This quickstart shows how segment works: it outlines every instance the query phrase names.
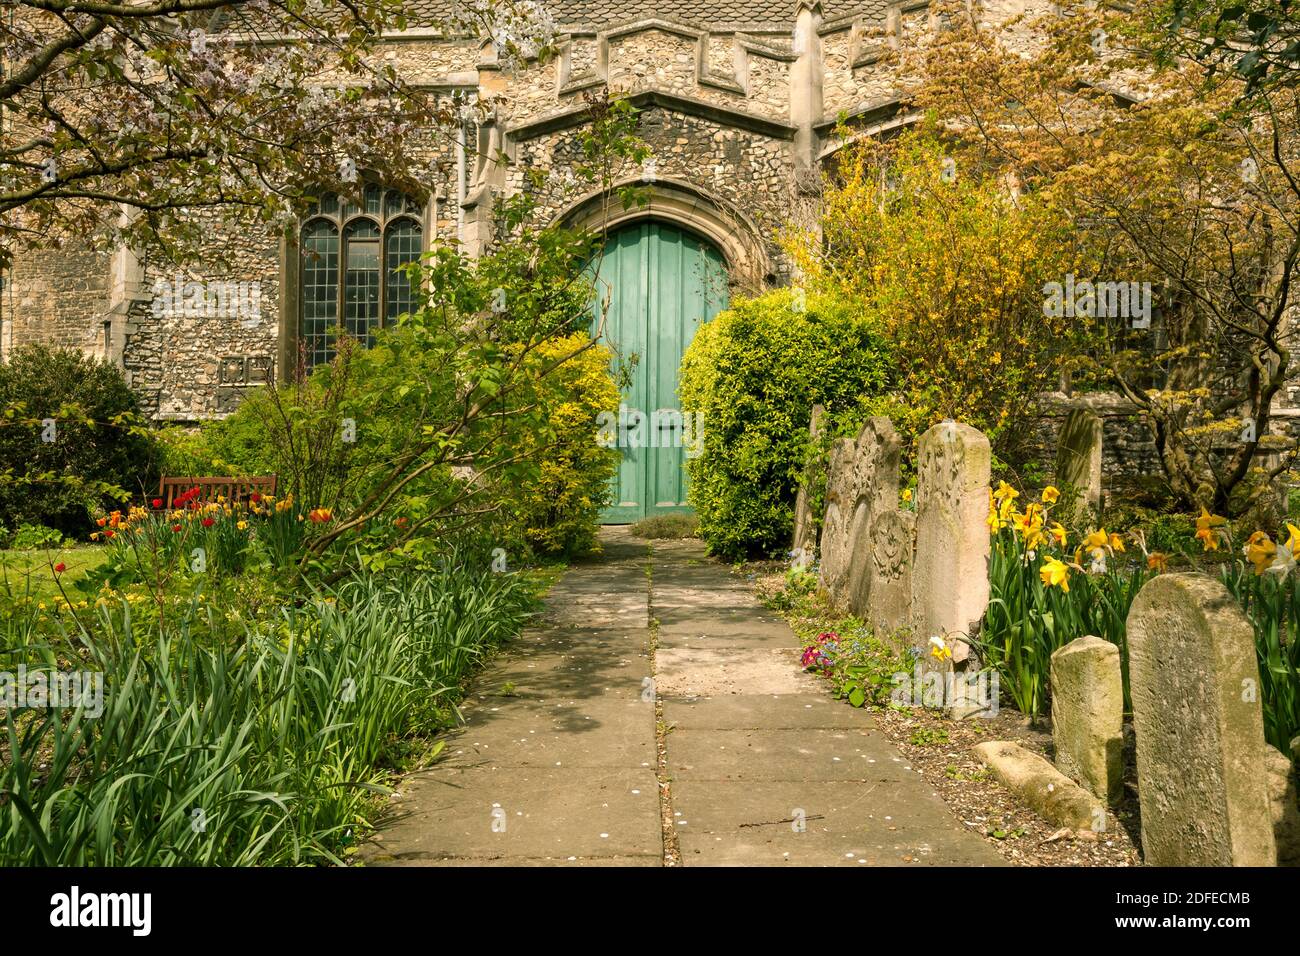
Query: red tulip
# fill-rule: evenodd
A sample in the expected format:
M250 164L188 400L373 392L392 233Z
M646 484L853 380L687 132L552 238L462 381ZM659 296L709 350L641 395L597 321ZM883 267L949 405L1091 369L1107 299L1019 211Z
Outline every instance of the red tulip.
M202 525L206 528L211 527L215 522L215 518L207 517L202 520Z
M54 565L54 569L55 573L63 573L66 569L66 565L62 562L61 562Z
M152 507L156 509L161 508L163 503L161 498L154 498L152 501Z
M182 530L182 526L179 524L175 524L171 527L173 532L179 532Z

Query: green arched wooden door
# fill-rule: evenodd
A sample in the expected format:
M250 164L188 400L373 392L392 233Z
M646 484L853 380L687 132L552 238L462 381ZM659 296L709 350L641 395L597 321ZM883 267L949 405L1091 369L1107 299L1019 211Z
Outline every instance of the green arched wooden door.
M667 222L645 220L619 229L610 236L598 264L594 313L597 320L608 297L604 341L615 353L615 363L632 372L629 386L624 390L617 429L622 458L614 483L613 503L602 517L606 523L626 523L654 514L688 511L685 460L688 449L703 438L691 421L682 419L677 388L680 362L697 329L727 305L727 276L724 258L710 242Z

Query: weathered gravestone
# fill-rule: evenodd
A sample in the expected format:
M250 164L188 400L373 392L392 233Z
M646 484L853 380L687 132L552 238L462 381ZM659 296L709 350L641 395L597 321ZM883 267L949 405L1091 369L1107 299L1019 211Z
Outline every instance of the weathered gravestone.
M902 445L888 417L869 418L853 441L840 440L833 446L821 545L823 585L833 603L864 617L886 638L909 625L910 575L913 548L912 515L897 510Z
M1127 623L1130 686L1137 750L1142 839L1146 864L1158 866L1273 866L1276 856L1270 806L1255 643L1252 628L1224 584L1204 574L1161 574L1145 585L1132 604Z
M1050 663L1053 736L1058 769L1091 790L1093 794L1111 803L1117 802L1122 795L1123 746L1122 731L1124 702L1119 647L1093 635L1072 640L1052 654Z
M1102 450L1103 435L1102 420L1092 411L1085 409L1074 409L1066 416L1058 436L1055 481L1067 498L1062 501L1061 515L1076 524L1084 523L1090 518L1094 520L1100 514L1102 487Z
M866 606L858 610L880 638L888 640L911 626L912 576L915 535L915 516L912 512L892 509L880 515L872 527L870 558L872 566L872 578ZM896 644L895 650L904 650Z
M942 637L951 648L954 663L963 661L970 652L966 640L983 616L989 599L988 561L991 543L987 525L991 454L989 441L979 430L947 420L928 429L919 440L915 553L912 570L912 614L916 640L923 645L932 637Z
M897 509L902 446L889 419L885 417L872 417L864 424L855 441L853 516L848 528L851 563L843 600L844 605L857 614L866 615L876 583L873 549L878 526L885 515L893 513Z
M816 534L811 507L808 498L807 488L816 478L815 472L820 466L815 462L810 462L799 485L796 498L792 547L794 563L805 567L809 564L817 546ZM815 443L820 434L825 409L820 403L813 407L810 419L809 434L810 442Z
M847 588L852 557L849 547L849 527L852 521L855 498L855 444L853 440L841 438L833 443L830 451L825 506L820 545L820 562L819 583L834 603L840 603Z

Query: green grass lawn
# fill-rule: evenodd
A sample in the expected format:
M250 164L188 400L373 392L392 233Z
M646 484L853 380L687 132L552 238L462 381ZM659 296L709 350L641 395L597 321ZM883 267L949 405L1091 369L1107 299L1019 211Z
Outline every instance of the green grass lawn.
M33 600L44 600L59 595L52 566L62 563L67 567L60 576L66 589L105 560L105 548L91 545L79 545L64 548L0 550L0 593L7 592L18 598L29 592Z

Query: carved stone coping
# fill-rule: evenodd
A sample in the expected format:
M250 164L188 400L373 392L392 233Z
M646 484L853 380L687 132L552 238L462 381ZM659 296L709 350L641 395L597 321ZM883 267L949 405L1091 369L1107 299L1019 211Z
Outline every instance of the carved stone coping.
M643 90L628 97L629 102L637 108L654 107L706 119L724 126L741 129L782 140L793 140L798 128L791 124L687 96L656 90ZM583 105L575 105L535 119L527 120L508 126L506 130L507 150L511 144L583 125L587 120L587 108Z

